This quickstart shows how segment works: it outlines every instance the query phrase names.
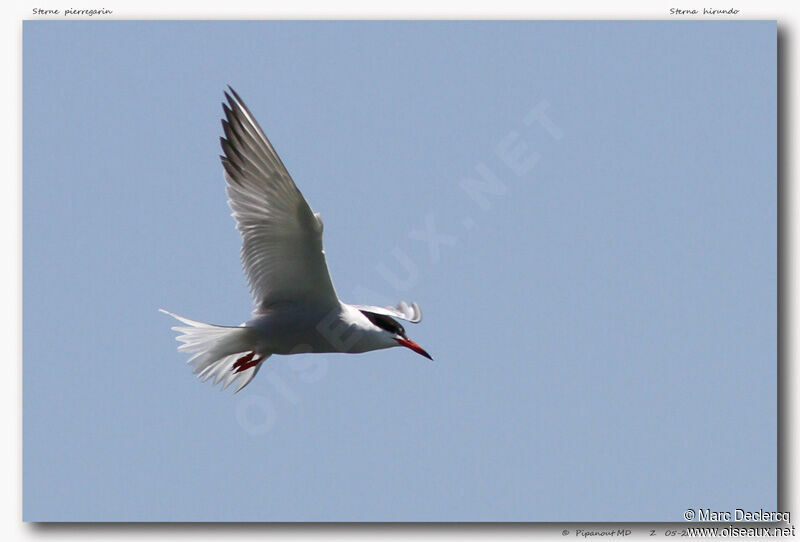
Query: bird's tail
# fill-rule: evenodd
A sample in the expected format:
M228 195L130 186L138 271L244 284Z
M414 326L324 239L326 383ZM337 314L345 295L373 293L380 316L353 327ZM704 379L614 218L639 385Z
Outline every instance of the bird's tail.
M161 312L171 316L181 322L184 326L173 326L173 330L180 333L175 339L183 343L177 350L194 354L187 362L192 365L194 373L203 381L213 378L214 385L223 382L223 390L235 382L237 392L246 386L253 378L267 356L259 357L254 350L255 344L254 329L242 326L237 327L219 326L192 320L159 308Z

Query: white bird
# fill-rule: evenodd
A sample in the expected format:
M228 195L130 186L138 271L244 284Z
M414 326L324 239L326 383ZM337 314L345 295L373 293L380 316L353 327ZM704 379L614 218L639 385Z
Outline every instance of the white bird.
M339 300L329 275L322 243L323 224L320 215L313 212L253 116L235 91L229 87L231 94L225 93L223 128L225 136L220 138L223 151L222 161L232 215L242 236L241 260L255 303L252 319L239 326L219 326L192 320L161 309L185 325L171 328L180 333L177 340L183 343L177 350L194 354L188 361L202 381L223 382L222 390L235 383L237 393L250 382L266 359L272 354L321 353L335 352L358 353L398 346L404 346L430 359L430 355L407 336L403 327L394 318L416 323L423 317L418 304L401 302L395 307L351 305Z

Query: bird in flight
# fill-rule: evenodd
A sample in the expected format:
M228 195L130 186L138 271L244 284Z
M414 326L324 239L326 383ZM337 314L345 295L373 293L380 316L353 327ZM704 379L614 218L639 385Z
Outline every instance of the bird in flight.
M237 392L250 383L268 356L304 353L360 353L402 345L431 360L431 355L407 336L403 327L396 319L417 323L423 318L418 304L401 302L395 307L352 305L340 301L334 289L327 266L322 242L323 224L319 214L313 212L255 119L236 92L231 87L225 95L221 162L223 166L229 205L242 238L241 259L255 303L252 319L239 326L220 326L196 321L159 309L184 324L171 328L178 333L177 340L183 343L177 350L193 354L188 362L202 381L212 380L215 385L221 382L223 390L235 383Z

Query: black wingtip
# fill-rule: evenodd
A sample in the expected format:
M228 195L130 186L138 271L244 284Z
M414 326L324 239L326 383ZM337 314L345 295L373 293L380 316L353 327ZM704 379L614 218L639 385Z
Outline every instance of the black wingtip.
M225 116L228 120L230 120L234 117L232 109L229 106L229 104L223 102L222 105ZM233 102L230 103L233 104Z
M236 91L229 85L228 84L228 88L235 99L239 104L243 103L240 97Z
M227 91L223 91L224 97L227 102L222 102L223 109L225 110L226 114L236 107L238 102L239 101L233 97L237 96L235 91L228 85L229 92Z
M230 143L225 137L220 137L219 139L221 147L225 156L232 162L237 158L241 158L241 157L237 150Z
M227 85L228 90L223 92L228 103L232 109L239 107L240 108L244 108L242 100L236 91L229 85Z

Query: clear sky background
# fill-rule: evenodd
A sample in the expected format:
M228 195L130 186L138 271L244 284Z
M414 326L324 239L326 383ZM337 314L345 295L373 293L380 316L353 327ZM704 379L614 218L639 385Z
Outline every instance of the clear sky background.
M776 24L765 22L412 22L25 22L23 31L24 519L31 521L103 520L346 521L681 521L685 508L776 510ZM195 380L160 307L213 323L238 325L250 315L251 303L238 258L239 238L225 200L219 145L222 91L230 83L258 118L314 210L323 213L329 268L340 297L354 303L420 302L426 318L408 334L434 355L434 363L401 348L360 355L273 357L247 389L234 396Z

